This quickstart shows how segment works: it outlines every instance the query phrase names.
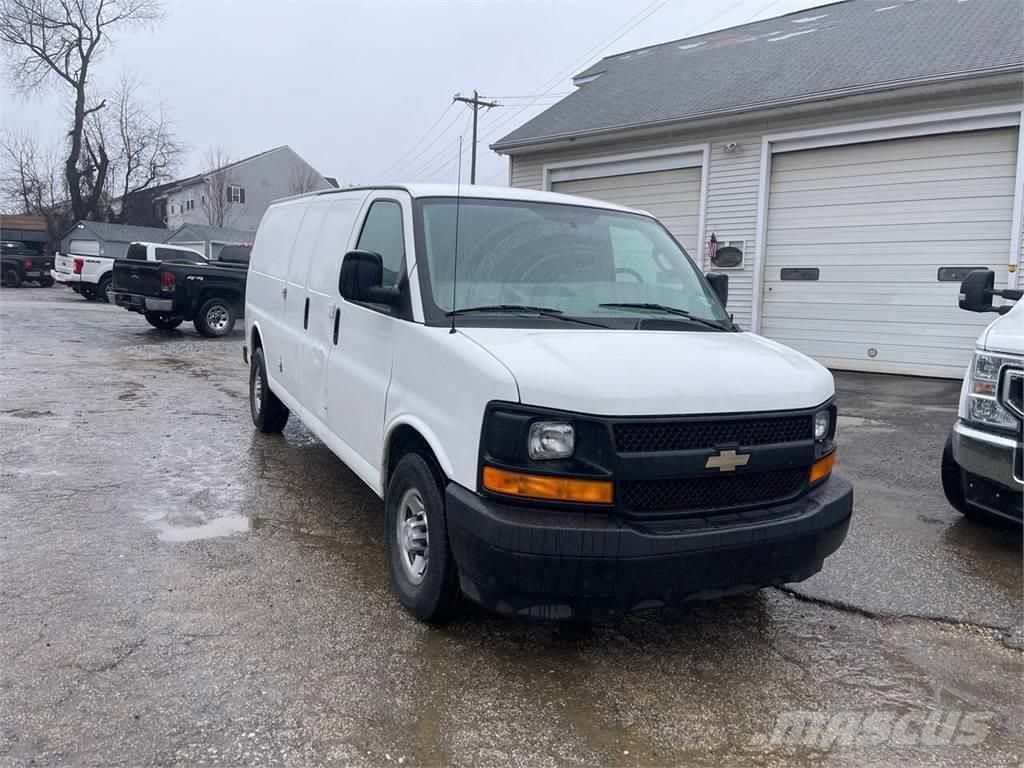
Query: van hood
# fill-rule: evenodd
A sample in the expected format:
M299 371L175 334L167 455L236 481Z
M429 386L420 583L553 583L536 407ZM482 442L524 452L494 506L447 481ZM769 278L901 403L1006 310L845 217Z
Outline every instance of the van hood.
M1024 354L1024 300L1018 301L1008 313L997 318L981 333L977 343L978 347L987 351L1008 353L1017 355Z
M517 382L523 404L608 416L696 414L797 409L818 405L834 395L834 381L829 370L798 352L751 333L684 332L619 330L490 328L462 327L458 330L492 354L508 368Z

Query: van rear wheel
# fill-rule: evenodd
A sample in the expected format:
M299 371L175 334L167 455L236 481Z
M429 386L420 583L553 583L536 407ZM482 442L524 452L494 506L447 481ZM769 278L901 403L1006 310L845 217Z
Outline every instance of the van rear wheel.
M386 496L386 539L392 584L403 606L420 621L435 623L444 621L456 615L461 601L461 591L454 559L449 546L443 489L427 460L419 454L406 454L398 463L388 484Z
M262 433L280 433L287 423L289 416L289 410L271 390L268 386L264 354L262 348L256 348L250 360L250 379L249 383L251 415L254 425Z

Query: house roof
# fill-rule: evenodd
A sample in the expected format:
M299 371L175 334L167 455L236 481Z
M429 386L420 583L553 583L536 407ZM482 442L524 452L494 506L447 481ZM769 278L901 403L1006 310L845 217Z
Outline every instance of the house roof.
M185 187L190 186L207 178L214 174L226 171L261 157L284 150L289 152L312 169L318 175L322 175L288 145L281 145L229 163L214 169L208 169L189 177L167 184L165 191L169 193Z
M933 81L1019 70L1024 66L1024 5L1018 0L847 0L787 15L606 57L574 77L578 90L491 145L499 151L548 140L632 127L698 118Z
M62 240L80 230L84 230L92 234L95 238L110 242L163 242L168 233L167 229L136 226L103 222L87 221L83 220L78 222L66 231L61 237Z
M252 243L255 237L255 231L234 229L202 224L187 223L181 225L166 237L165 242L171 242L172 238L176 238L182 233L191 233L204 241L215 243Z

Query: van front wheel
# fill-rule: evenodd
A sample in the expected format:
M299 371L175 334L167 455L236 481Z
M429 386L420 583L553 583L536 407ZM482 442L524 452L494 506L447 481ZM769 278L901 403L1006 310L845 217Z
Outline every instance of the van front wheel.
M254 425L262 433L280 433L287 423L289 416L289 410L271 390L268 386L264 354L262 348L257 348L250 359L250 379L249 383L251 414Z
M407 454L398 463L388 484L386 496L386 539L392 584L403 606L416 618L425 622L441 622L456 615L461 598L461 591L454 561L449 545L443 491L427 460L418 454Z

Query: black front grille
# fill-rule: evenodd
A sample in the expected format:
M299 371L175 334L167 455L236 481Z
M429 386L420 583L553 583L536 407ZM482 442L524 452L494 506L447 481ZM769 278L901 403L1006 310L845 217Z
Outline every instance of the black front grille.
M679 451L705 448L710 449L722 444L736 444L748 446L811 440L813 436L812 416L805 415L728 420L686 421L645 421L616 423L613 428L617 451L622 453Z
M733 475L691 477L671 479L624 481L619 484L619 500L626 510L645 513L683 511L701 511L763 505L782 501L797 494L804 485L808 472L806 467L774 471Z

